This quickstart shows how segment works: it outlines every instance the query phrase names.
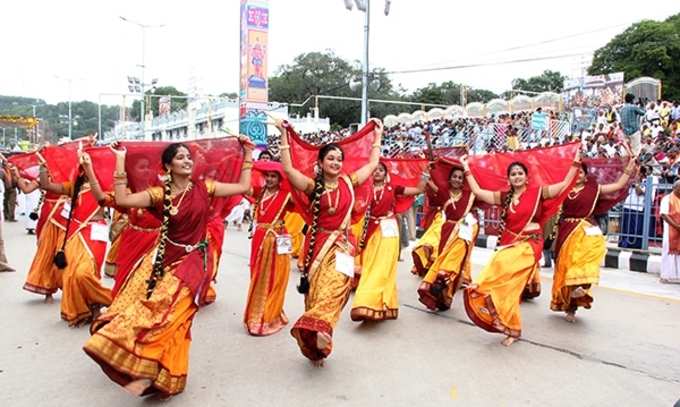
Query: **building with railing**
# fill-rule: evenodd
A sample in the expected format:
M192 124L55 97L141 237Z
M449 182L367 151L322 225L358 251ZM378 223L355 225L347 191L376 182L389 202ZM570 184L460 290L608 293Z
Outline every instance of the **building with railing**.
M173 112L157 117L147 117L143 128L140 122L118 122L112 131L106 133L103 139L107 142L124 139L131 140L187 140L224 134L223 130L232 134L238 133L239 127L239 106L238 99L224 98L207 98L190 101L186 109ZM297 117L289 117L287 104L271 102L267 104L267 113L274 117L289 120L299 131L308 132L326 131L330 129L330 122L328 118L321 118L317 116ZM273 126L269 126L268 131L276 131Z

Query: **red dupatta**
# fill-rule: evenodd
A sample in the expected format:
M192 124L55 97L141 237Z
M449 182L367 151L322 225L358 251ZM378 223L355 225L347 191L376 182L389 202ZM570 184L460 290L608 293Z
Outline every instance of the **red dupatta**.
M542 225L558 212L560 206L566 197L576 179L557 197L547 200L541 200L541 187L563 181L567 174L581 145L577 142L558 146L532 149L518 152L494 153L469 157L470 169L481 188L494 191L508 190L507 169L511 163L517 161L523 163L528 169L528 186L513 214L509 209L505 227L516 233L519 226L534 222ZM501 244L515 239L501 237ZM505 237L509 234L504 232Z
M581 218L591 222L595 222L590 219L594 212L598 203L600 194L600 185L593 179L588 179L582 190L576 195L569 194L569 195L562 205L562 211L559 222L558 231L555 244L555 258L558 257L561 247L571 233L580 223Z
M381 161L386 167L389 178L389 183L393 188L404 187L414 187L418 185L421 176L423 172L427 167L428 161L424 159L404 158L382 158ZM394 197L394 207L392 210L396 213L403 213L412 207L416 196L406 196L401 193L397 193ZM372 214L374 212L372 207Z
M136 267L143 257L153 249L157 242L160 229L160 222L158 218L146 209L138 209L134 208L125 210L128 216L128 223L121 233L120 240L120 244L116 261L117 270L112 295L115 297L131 271Z
M346 174L351 174L360 168L368 162L374 138L373 130L376 124L371 120L362 129L337 143L342 148L344 158L342 171ZM321 147L307 143L293 128L289 123L284 122L289 138L290 152L292 161L295 167L305 175L311 178L315 177L314 169L318 159L318 152ZM354 187L355 200L352 223L358 221L365 211L370 197L370 188L371 182L370 178L361 185ZM293 190L292 195L306 223L311 225L311 214L308 209L310 204L304 192Z
M18 170L21 177L31 180L38 180L40 160L37 152L33 152L21 153L13 155L8 158L8 162L14 165Z

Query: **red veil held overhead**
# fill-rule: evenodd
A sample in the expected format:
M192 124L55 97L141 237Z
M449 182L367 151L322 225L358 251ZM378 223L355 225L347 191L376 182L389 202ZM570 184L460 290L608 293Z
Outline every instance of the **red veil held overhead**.
M207 179L230 183L238 181L243 160L243 150L237 138L233 137L205 139L182 142L189 147L194 165L192 175L193 182L197 182ZM134 192L142 191L152 186L160 186L163 173L161 158L163 150L173 142L166 141L121 141L119 145L127 150L125 162L129 188ZM106 191L113 190L113 180L112 175L115 168L115 156L109 147L93 147L85 150L90 154L95 172L101 186ZM240 195L227 198L215 200L212 209L216 212L227 211L241 200Z
M528 187L538 187L557 183L563 181L569 170L581 145L577 142L558 146L525 150L519 152L493 153L471 156L469 160L470 169L480 187L487 190L496 191L505 191L509 189L507 170L510 164L517 161L525 165L528 170ZM541 224L557 213L561 204L571 188L566 188L562 195L543 202L536 221Z
M362 129L337 143L343 149L343 173L348 175L360 168L368 162L374 138L373 130L376 124L371 120ZM318 152L321 147L307 143L293 128L289 123L284 122L289 138L291 158L294 166L305 175L311 178L315 177L314 169L318 158ZM357 221L365 211L369 202L370 188L371 183L370 179L355 189L355 204L352 219L353 223ZM303 192L293 191L292 195L297 205L304 208L309 206L307 197ZM310 224L312 219L305 219L306 223ZM306 218L305 210L301 214Z

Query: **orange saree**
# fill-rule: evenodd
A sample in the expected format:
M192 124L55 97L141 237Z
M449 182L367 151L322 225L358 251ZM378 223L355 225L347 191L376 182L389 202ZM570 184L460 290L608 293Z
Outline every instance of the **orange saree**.
M291 254L284 251L282 246L279 254L279 240L289 238L283 219L292 205L290 193L285 190L278 189L273 195L261 198L258 205L254 209L256 227L252 240L250 262L250 282L244 315L244 323L247 333L256 336L264 336L273 334L279 331L289 322L283 310L283 306L290 270ZM257 187L254 191L254 196L261 196L264 191Z

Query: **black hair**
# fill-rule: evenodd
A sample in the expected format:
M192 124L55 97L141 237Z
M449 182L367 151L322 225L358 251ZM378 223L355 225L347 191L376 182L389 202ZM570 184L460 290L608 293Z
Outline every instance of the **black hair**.
M510 182L510 189L506 195L501 205L500 220L499 227L501 234L505 228L506 224L507 211L512 201L514 193L514 187ZM524 172L528 175L528 170L526 166L520 162L516 161L511 163L508 167L506 172L508 177L509 177L513 167L518 167L522 168Z
M78 197L81 189L86 180L85 173L80 173L75 181L71 197L71 204L69 212L69 216L67 220L66 227L60 250L57 251L53 259L54 264L60 269L63 269L67 267L68 263L65 253L65 248L68 238L69 231L74 211L78 204Z
M165 271L163 264L165 255L170 217L171 201L171 184L172 180L170 171L168 167L171 163L180 148L184 148L188 151L190 151L189 147L182 143L174 143L167 146L164 150L161 156L162 165L166 171L166 175L163 185L163 201L162 220L157 251L151 274L148 280L146 281L147 285L146 298L150 298L158 282L163 278Z
M635 99L635 96L633 94L629 93L628 92L625 96L625 99L624 99L626 103L633 103Z
M300 278L300 282L297 288L299 293L303 294L307 294L309 290L309 278L310 264L316 241L316 237L320 212L320 197L324 190L324 183L323 170L320 165L314 180L314 188L310 196L310 204L312 211L312 222L310 226L309 237L309 246L304 258L302 274ZM344 157L344 153L341 147L333 142L325 145L319 150L318 157L318 161L320 164L331 151L340 151L342 160Z

